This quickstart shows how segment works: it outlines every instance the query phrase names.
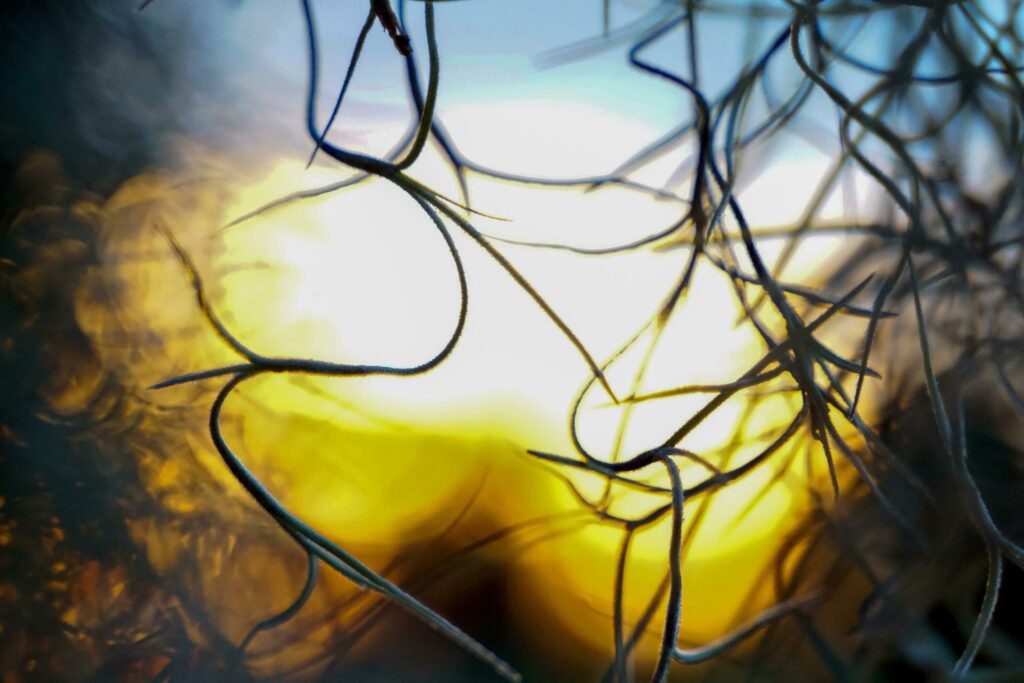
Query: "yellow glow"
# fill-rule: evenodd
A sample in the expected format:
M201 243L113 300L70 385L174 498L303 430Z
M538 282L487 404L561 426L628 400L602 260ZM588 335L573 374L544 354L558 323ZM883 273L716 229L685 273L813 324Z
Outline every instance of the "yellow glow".
M246 171L221 159L192 169L199 178L211 170L226 180L180 183L178 178L140 178L126 186L104 207L106 277L118 292L115 317L83 291L78 312L85 328L98 338L120 329L146 330L156 343L104 358L144 385L184 372L236 361L200 320L183 272L155 227L171 229L198 262L215 309L234 334L259 353L398 365L422 363L445 343L457 316L457 279L438 232L409 198L383 181L276 209L224 231L223 224L285 194L339 180L333 167L305 167L297 157ZM470 281L470 314L464 337L450 360L422 378L343 380L267 376L247 385L229 401L230 433L244 459L297 514L354 551L384 563L408 543L428 537L451 520L474 487L483 487L474 504L507 526L534 515L579 509L565 487L522 454L527 447L569 453L564 426L567 408L588 372L578 356L524 293L471 240L456 235ZM688 521L710 506L685 560L683 642L713 638L772 599L761 573L782 536L805 507L804 454L789 450L773 455L772 463L797 463L748 511L748 505L775 475L775 467L762 467L716 496L687 504ZM646 251L597 258L504 245L502 249L558 311L599 359L611 352L649 317L686 262L686 250ZM483 230L509 237L600 246L629 241L672 223L683 208L613 187L591 195L572 190L530 188L474 177L470 188L475 207L511 222L473 218ZM620 532L596 524L526 550L517 560L512 599L525 626L550 617L591 650L610 650L611 590ZM758 358L762 348L750 325L735 326L741 312L727 277L703 264L670 323L639 394L680 385L731 382ZM729 401L680 444L723 466L750 458L791 418L796 406L781 397L752 408L743 398ZM824 157L776 164L740 193L756 228L793 221L827 167ZM669 529L663 524L637 535L629 567L626 608L629 624L635 620L664 573ZM656 444L708 400L698 394L637 405L623 443L623 454ZM186 514L199 504L184 483L199 475L142 456L147 485L174 512ZM586 400L580 431L595 454L610 458L620 412L596 390ZM532 158L517 158L516 140L546 123L532 104L508 114L521 132L490 153L528 169ZM837 246L836 240L815 239L786 270L787 279L804 282ZM229 483L198 418L182 426L212 477ZM561 113L598 131L615 130L628 139L655 137L595 111ZM441 163L427 157L412 175L454 197L457 191ZM153 400L170 405L193 401L200 416L210 397L186 386L152 394ZM138 534L159 567L182 559L161 554L174 540L146 527ZM611 509L619 514L642 514L656 503L646 495L617 492ZM642 353L632 353L608 375L624 396ZM682 476L691 485L708 473L688 462ZM597 498L602 486L579 476L580 489ZM475 110L462 113L463 127L487 113ZM832 201L824 216L843 214ZM284 576L280 566L267 570L270 578ZM493 148L503 138L483 136Z

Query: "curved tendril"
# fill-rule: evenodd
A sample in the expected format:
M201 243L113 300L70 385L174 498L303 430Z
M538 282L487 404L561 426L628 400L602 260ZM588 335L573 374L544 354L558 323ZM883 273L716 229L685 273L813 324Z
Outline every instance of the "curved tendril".
M762 629L771 625L791 614L821 601L821 593L781 602L767 609L753 619L721 637L703 646L694 648L676 648L673 653L673 657L678 661L685 664L698 664L707 661L740 644Z
M342 85L340 89L332 111L318 139L306 165L307 168L312 165L317 153L320 149L333 124L340 109L354 73L366 39L375 20L375 11L371 8L357 38Z
M245 656L247 648L253 639L262 631L278 627L296 616L309 600L316 586L319 575L319 560L313 552L307 552L307 575L299 594L287 607L280 612L255 624L249 631L238 646L233 664L233 668L237 666Z
M684 508L684 495L682 483L678 468L669 456L661 456L661 461L669 475L673 491L671 507L672 511L668 561L669 567L669 586L661 648L651 679L653 683L661 683L667 679L669 668L676 645L680 626L682 605L682 570L681 563L682 541L682 527Z
M201 308L226 343L249 360L249 364L227 366L199 372L190 373L155 384L152 388L164 388L190 382L228 375L257 372L292 373L340 377L381 375L410 376L428 372L446 359L454 349L464 329L468 307L468 285L463 263L452 237L440 217L422 197L410 191L410 195L430 218L441 235L449 252L458 277L460 298L457 320L452 333L442 348L431 358L417 365L407 367L384 365L347 364L304 358L274 357L264 356L251 351L239 342L222 326L209 306L203 293L202 282L184 251L179 251L179 256L188 271Z
M439 82L439 60L438 49L435 32L434 9L432 0L425 0L425 20L428 45L429 65L428 85L425 99L422 106L418 107L420 123L411 147L405 158L393 165L399 171L406 169L414 163L424 148L432 129ZM412 59L411 55L407 55L407 59Z
M510 681L519 681L519 674L507 664L441 616L372 570L346 551L303 522L284 507L273 495L245 466L229 445L222 432L221 418L224 405L228 397L242 382L255 376L255 372L237 374L222 388L215 399L210 412L209 428L215 447L232 473L248 492L303 549L315 554L326 563L347 578L359 585L381 593L493 668L495 672Z

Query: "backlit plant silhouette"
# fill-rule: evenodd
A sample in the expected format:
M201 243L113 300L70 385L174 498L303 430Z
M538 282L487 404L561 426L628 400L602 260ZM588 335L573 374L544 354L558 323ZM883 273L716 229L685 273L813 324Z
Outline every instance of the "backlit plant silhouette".
M811 491L821 499L820 516L808 538L841 525L825 498L856 497L863 486L881 521L909 544L929 545L918 513L890 493L898 480L928 505L957 510L982 541L987 571L983 600L950 673L967 675L990 633L1006 560L1024 568L1024 551L1000 526L970 468L968 390L988 371L1019 412L1022 350L1022 115L1024 111L1018 2L801 2L736 4L679 0L655 1L642 19L616 27L610 0L603 0L604 33L553 56L558 60L585 59L597 50L623 50L633 68L686 94L692 104L689 118L611 171L580 178L532 178L485 167L459 152L459 130L448 131L436 113L443 51L435 31L435 1L421 2L426 43L409 42L405 3L370 2L330 118L319 122L319 47L314 2L302 0L309 51L307 122L313 156L325 155L360 174L344 182L280 199L230 224L376 178L392 184L414 200L446 245L459 282L458 317L448 340L429 360L415 366L368 365L264 355L235 336L207 299L202 279L186 250L167 234L193 285L201 312L239 362L167 379L156 388L202 381L222 381L208 420L213 442L231 472L309 557L308 579L290 608L256 626L238 647L240 658L255 633L282 623L299 611L313 590L321 563L413 613L512 681L517 671L477 641L290 512L249 470L221 428L222 410L237 386L270 372L341 377L419 375L444 362L461 338L471 286L449 230L462 231L499 264L576 350L590 370L569 413L574 454L530 451L538 461L554 467L587 513L621 530L613 619L615 652L606 679L631 681L634 650L646 631L654 631L661 642L650 680L663 682L674 668L704 662L792 614L838 676L846 665L829 652L806 611L829 598L829 585L812 586L779 570L779 602L752 621L702 648L684 648L677 642L681 620L687 619L681 569L700 515L685 533L683 521L691 505L802 446L828 470L830 491ZM474 205L466 182L475 175L528 186L574 187L596 193L613 186L679 205L678 220L640 240L598 250L570 244L530 243L533 248L570 250L595 257L637 249L679 248L683 254L677 278L640 330L623 330L624 344L607 358L596 358L532 283L504 256L499 244L515 240L488 236L473 223L488 207ZM713 267L728 277L764 352L745 371L725 384L684 386L642 393L648 362L641 362L627 386L613 386L606 373L636 347L649 360L674 312L689 295L697 267ZM406 61L407 87L418 116L390 154L380 159L335 145L329 137L369 33L379 23ZM746 152L788 133L838 139L840 152L797 223L755 231L737 196ZM705 405L650 447L634 453L596 453L585 446L576 420L585 398L598 391L620 408L619 436L628 428L634 405L686 394L706 395ZM923 386L938 444L927 467L949 470L953 490L935 490L859 409L865 387L882 376L870 364L883 357L896 367L880 390L895 406ZM792 413L760 452L742 462L714 461L680 444L725 402L741 397L750 410L766 396L789 397ZM753 24L770 19L778 29L727 82L708 83L701 75L698 39L706 18L729 14ZM640 621L627 626L622 605L632 540L638 531L659 523L670 524L663 582L653 589ZM841 234L850 246L823 288L784 280L783 269L803 240L823 234ZM855 168L878 187L880 199L872 222L826 221L818 216L826 197ZM416 161L428 144L437 144L462 190L460 198L443 196L415 178ZM667 152L688 150L685 163L664 187L647 186L633 177ZM874 62L865 61L854 46L868 37L874 19L892 22L894 37ZM612 505L622 491L633 489L662 499L642 516L622 516ZM679 64L663 64L646 56L654 47L672 40L686 48ZM570 471L584 471L604 478L603 493L594 499L576 487ZM898 568L885 577L865 568L878 589L872 600L885 603L889 586L900 580ZM980 186L967 164L975 153L992 160ZM770 263L762 254L764 240L782 240L783 249ZM845 351L825 336L837 324L851 342ZM698 465L704 476L685 481L679 466L684 462ZM843 487L841 467L853 468L859 483ZM787 69L800 76L788 81L773 76ZM852 555L864 555L850 531ZM892 377L907 377L902 389Z

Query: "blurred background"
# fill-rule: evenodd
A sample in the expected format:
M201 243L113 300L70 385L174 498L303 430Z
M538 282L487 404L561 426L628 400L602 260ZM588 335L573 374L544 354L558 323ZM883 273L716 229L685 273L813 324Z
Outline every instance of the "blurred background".
M665 504L669 476L652 466L627 486L583 465L582 449L610 462L656 447L687 423L679 466L688 495L683 523L681 648L713 643L782 601L813 597L710 662L672 664L670 680L1019 680L1024 674L1024 635L1016 615L1022 599L1021 308L1021 14L1018 3L721 3L463 0L435 4L440 63L435 135L408 175L461 204L480 239L448 221L469 287L467 322L450 358L423 376L328 378L296 373L258 375L227 398L220 429L248 468L293 514L508 661L527 681L646 680L660 651L669 567L671 520L629 526ZM381 178L365 179L316 148L304 123L310 86L309 26L317 33L319 80L311 110L322 128L333 109L370 3L355 0L302 2L191 1L11 1L2 11L0 313L0 676L5 681L498 680L495 671L401 608L311 559L248 494L213 447L208 419L223 378L152 389L173 376L240 362L201 313L188 264L198 273L211 308L234 336L262 355L413 367L442 349L459 321L459 279L444 239L414 200ZM412 41L415 75L377 20L326 139L335 146L383 157L401 149L418 116L409 81L427 83L424 3L395 5ZM801 321L833 316L814 332L822 360L807 378L779 359L762 381L727 389L795 328L764 296L744 232ZM599 363L621 403L603 393L581 353L480 241L501 253ZM807 418L808 381L824 387L823 414ZM851 300L835 303L870 273L872 281Z

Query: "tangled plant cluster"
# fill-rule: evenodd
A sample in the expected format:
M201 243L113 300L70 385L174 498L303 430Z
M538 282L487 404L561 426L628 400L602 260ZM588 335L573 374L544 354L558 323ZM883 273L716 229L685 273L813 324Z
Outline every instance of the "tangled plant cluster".
M839 546L872 586L864 614L907 614L901 592L916 565L890 557L879 567L876 535L897 555L936 559L934 518L946 514L979 540L987 571L983 597L953 663L938 655L926 665L945 666L953 677L965 676L990 641L1006 561L1024 568L1024 549L1013 539L1021 515L999 508L972 468L971 397L998 385L1001 401L1021 415L1022 232L1021 160L1023 100L1019 2L907 2L728 3L663 0L628 25L616 26L610 0L604 0L605 33L559 54L557 59L584 59L595 51L625 49L631 67L685 93L693 104L689 118L609 173L580 178L528 177L485 167L459 152L457 130L449 132L437 114L442 49L435 31L435 1L422 2L426 44L409 40L405 4L371 0L330 118L318 121L320 55L314 2L301 0L309 51L307 122L313 156L325 155L359 174L341 183L282 198L234 222L378 178L392 184L415 201L447 246L459 284L458 319L447 342L428 361L412 366L350 364L261 354L233 334L209 301L197 266L171 233L165 234L192 281L199 309L239 362L168 379L155 387L224 380L208 416L213 444L235 477L308 557L307 579L290 607L255 626L237 647L240 661L253 637L296 616L312 594L322 564L413 613L511 681L519 674L489 649L289 511L248 468L222 427L222 412L233 391L255 377L275 373L333 377L412 376L428 372L449 357L464 330L470 286L451 229L462 231L500 265L577 351L591 371L569 412L574 454L530 451L535 458L564 472L583 471L603 478L603 494L593 498L561 475L586 512L622 530L614 603L614 655L605 680L632 680L636 647L647 631L657 632L660 644L650 680L665 681L674 668L707 661L791 615L826 666L839 678L863 673L833 649L808 614L831 599L837 587L809 551L788 571L807 538ZM598 250L570 244L528 243L531 248L569 250L594 256L671 246L685 253L677 278L648 321L607 358L594 358L567 323L495 245L514 239L490 237L473 224L483 211L470 201L467 177L488 177L526 186L574 187L596 193L614 186L680 205L678 220L640 240ZM820 508L801 535L784 544L777 564L778 604L719 640L691 650L678 645L679 623L686 618L681 569L699 518L684 529L686 509L801 445L827 471L831 491L812 490ZM639 363L625 389L608 380L613 367L635 348L649 360L701 267L726 274L749 325L763 342L763 355L729 383L640 392L649 362ZM370 31L379 22L405 60L408 91L418 116L405 136L381 159L340 147L329 138ZM737 196L745 155L789 135L838 141L840 151L797 223L754 231ZM620 408L619 435L628 429L634 406L688 394L708 396L705 404L652 446L633 453L594 453L578 430L578 415L587 396L599 391ZM729 400L742 399L749 408L780 394L793 406L787 422L767 437L767 446L740 462L717 462L681 446L685 438ZM728 81L712 83L701 77L699 38L705 21L723 14L746 21L752 32L763 24L778 28ZM623 606L629 556L635 534L661 521L671 526L663 576L637 623L627 624ZM897 413L907 412L918 389L930 415L910 422L936 439L927 453L916 454L874 421L859 408L867 383L882 376L870 364L882 356L890 365L882 391ZM822 234L842 234L850 247L823 289L786 281L784 269L800 244ZM819 217L825 199L854 167L877 183L882 198L871 222L827 221ZM460 198L445 197L414 178L415 163L430 142L439 148L463 191ZM635 177L665 154L681 151L686 161L665 185L653 188ZM637 490L662 500L641 516L625 516L612 505L623 490ZM870 62L858 48L879 21L890 22L892 39ZM685 47L682 64L663 64L647 55L671 40ZM857 339L855 359L825 338L830 325ZM706 475L684 483L680 463L695 465ZM768 239L784 246L770 262L762 253ZM994 654L994 662L1019 669L1021 659ZM858 483L843 486L843 467L856 471ZM857 527L865 518L874 525L870 535Z
M1020 74L1019 5L972 2L906 3L825 2L735 6L714 2L660 2L629 27L611 27L583 49L615 49L626 40L631 66L686 93L692 101L692 117L606 175L555 180L514 175L482 167L458 152L458 131L448 132L436 115L441 49L435 33L434 2L424 1L426 45L412 45L404 27L404 6L372 1L329 121L317 121L318 73L317 27L312 2L303 0L310 62L307 129L316 153L361 172L355 179L276 202L251 215L378 177L396 185L417 203L447 246L460 281L460 313L450 339L431 359L415 367L360 365L261 354L233 336L207 301L200 277L185 251L173 243L194 284L200 306L221 339L242 358L238 364L176 377L157 387L226 378L210 412L210 433L224 462L261 505L309 555L308 580L293 605L255 630L288 620L310 595L321 562L410 610L511 681L518 675L496 655L288 511L246 467L221 430L221 412L232 390L263 373L291 373L342 377L425 374L452 353L463 330L469 284L449 228L461 229L500 264L584 358L592 376L570 409L574 455L531 454L560 468L590 471L606 479L603 495L594 501L565 479L586 510L623 530L614 614L615 655L607 679L630 681L632 652L645 630L657 629L661 643L650 680L665 681L674 663L689 665L715 656L770 624L828 598L827 587L783 600L735 632L703 647L688 650L677 645L680 620L685 617L681 569L688 539L683 530L684 509L692 500L713 495L800 438L816 444L837 498L842 494L836 459L852 464L873 502L887 512L880 522L897 526L912 543L928 544L917 524L880 482L900 477L917 493L963 510L983 544L988 567L984 599L951 674L965 675L987 640L1006 560L1024 567L1024 552L995 520L971 469L965 392L970 382L988 368L1019 412L1024 406L1017 384L1021 359L1021 116L1024 99ZM687 247L678 279L646 324L609 358L595 359L557 313L475 225L465 178L473 173L531 185L624 186L653 197L673 196L684 207L673 225L629 244L598 250L551 244L531 246L604 254L673 244ZM715 386L687 386L639 395L646 362L635 373L632 390L614 390L605 374L632 346L645 345L649 357L678 304L686 298L697 267L712 267L728 274L746 317L764 343L764 354L732 382ZM813 134L839 136L842 150L798 223L755 234L734 193L744 153L784 133L820 125L803 118L823 97L838 115L834 126ZM936 432L935 467L950 468L951 493L932 490L857 410L866 379L881 376L869 366L888 324L892 350L900 332L886 318L897 318L918 341L924 385ZM379 22L406 60L409 90L420 118L390 156L378 159L337 146L328 139L368 34ZM625 456L592 454L577 431L577 415L586 394L599 387L613 402L627 405L690 392L709 395L704 406L651 448ZM680 446L682 439L734 395L762 396L781 393L795 397L791 419L761 452L739 464L718 465ZM701 82L697 38L703 17L727 12L777 20L781 28L729 83ZM665 518L671 525L665 580L654 592L640 621L628 629L623 620L623 579L634 533ZM841 232L854 248L823 291L782 280L783 267L802 240L823 232ZM823 222L816 216L829 190L852 165L866 173L884 190L884 210L871 223ZM436 142L464 190L461 199L445 198L412 177L417 159L428 142ZM630 177L656 158L679 148L692 151L674 186L649 187ZM858 319L859 356L849 359L823 342L822 331L840 315ZM630 517L612 512L611 501L624 486L665 498L643 516ZM854 48L883 17L895 27L882 57L869 62ZM663 65L644 56L651 48L682 33L686 52L682 65ZM783 63L801 74L795 85L778 89L770 77ZM679 461L694 461L708 472L701 480L683 483ZM759 242L783 239L781 256L767 266ZM426 53L427 82L423 86L416 59ZM664 468L663 483L650 483L649 468ZM979 154L988 164L983 170L966 167ZM626 430L631 413L625 409L619 430Z

